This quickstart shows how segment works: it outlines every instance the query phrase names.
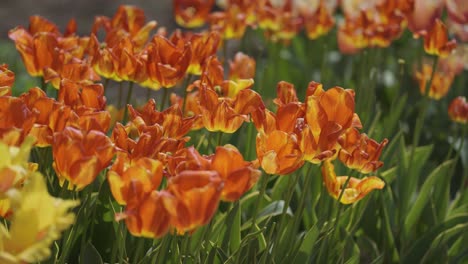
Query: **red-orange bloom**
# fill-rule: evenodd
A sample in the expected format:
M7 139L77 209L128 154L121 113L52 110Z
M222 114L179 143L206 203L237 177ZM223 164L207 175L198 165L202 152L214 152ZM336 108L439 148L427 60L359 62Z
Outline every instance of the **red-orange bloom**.
M161 126L165 137L179 139L183 139L185 136L191 129L198 116L194 116L185 118L182 115L181 109L176 105L170 107L161 112L157 111L154 99L150 99L143 107L141 111L137 111L129 104L129 111L133 125L141 132L145 131L150 126L157 124Z
M192 231L198 227L207 224L211 219L217 209L223 187L223 182L216 171L186 170L173 177L169 178L167 189L176 199L165 199L164 204L166 209L172 215L171 222L180 235L187 231Z
M452 101L449 106L448 111L450 118L454 121L462 124L466 124L468 120L468 104L466 100L466 97L462 96L459 96L452 100Z
M32 35L22 28L15 28L9 32L9 38L14 41L17 49L21 55L22 59L29 74L33 76L40 76L44 75L44 68L52 66L58 44L55 34L48 32L40 32Z
M338 156L341 162L342 162L349 168L355 169L362 173L366 174L375 171L383 165L383 162L378 160L383 149L389 141L385 139L379 144L374 140L369 138L366 134L360 134L356 128L349 128L338 140L341 147Z
M248 115L258 108L264 108L264 106L260 96L255 92L249 89L245 89L240 91L233 100L233 99L226 97L218 97L218 94L214 90L206 88L202 88L200 92L200 104L201 118L206 129L210 131L221 131L227 133L233 133L241 126L244 121L248 121Z
M201 33L197 33L185 32L183 34L181 30L177 30L170 36L170 41L180 48L183 48L186 43L190 41L191 57L190 64L186 72L196 75L200 75L202 72L202 66L207 59L212 56L215 56L220 44L220 36L218 32L214 31L205 31Z
M111 141L104 133L94 130L88 131L84 131L71 127L66 127L63 131L54 134L54 140L52 148L54 159L53 165L62 186L66 179L69 183L68 188L73 189L80 190L90 184L103 169L109 165L114 154L114 146Z
M125 219L126 226L131 234L135 236L141 236L151 238L158 238L163 236L169 231L171 216L164 205L164 200L170 200L174 199L172 195L166 191L161 191L161 192L154 190L152 192L137 203L133 203L127 206L124 213L116 215L117 220Z
M424 37L424 47L425 51L429 54L438 56L443 57L447 57L456 46L456 42L454 39L450 41L448 39L448 33L446 27L440 19L436 19L435 23L431 29L427 33Z
M339 201L344 204L350 204L358 201L363 198L374 189L382 189L386 184L379 178L374 176L366 177L362 179L351 177L347 185L344 186L349 176L336 176L334 166L330 160L323 161L322 170L322 177L328 192L334 199L338 199L342 191L344 193Z
M13 85L15 78L15 74L11 71L9 70L7 65L5 64L0 64L0 96L6 96L11 95L11 88Z
M335 154L338 148L338 137L351 127L360 127L361 125L357 116L354 112L355 103L354 100L354 91L349 89L344 89L340 87L334 87L324 92L321 84L313 82L309 84L305 118L307 123L302 131L300 143L301 149L304 154L304 159L314 163L318 163L325 159L330 157Z
M229 63L229 79L235 81L237 81L243 79L253 79L255 76L256 67L256 63L254 59L253 58L248 56L241 52L237 52L235 55L234 60Z
M116 201L122 205L137 203L143 199L148 194L154 190L158 189L162 180L163 174L163 167L162 163L156 160L145 157L142 157L134 159L131 158L128 153L119 152L116 159L107 174L111 191Z
M217 147L214 155L213 155L211 168L219 173L220 177L224 180L224 186L221 195L221 199L228 201L236 201L256 183L262 173L254 167L251 162L245 161L241 153L233 145L227 145L223 147Z
M211 161L210 157L203 156L192 146L190 147L181 149L175 153L167 159L167 171L169 177L173 177L177 175L183 171L189 170L194 171L200 170L201 171L210 170L211 166Z
M317 9L313 12L306 12L308 10L300 11L303 18L306 34L309 39L316 39L321 36L326 34L334 27L335 23L332 12L327 8L325 2L321 1Z
M209 22L211 26L211 30L218 31L221 35L223 39L239 39L243 37L247 27L247 14L242 11L237 5L232 5L227 9L223 11L215 12L211 13L209 17Z
M286 175L296 170L302 166L304 162L302 153L299 147L297 137L294 133L289 133L279 130L274 130L268 133L261 132L257 134L256 143L256 148L257 156L261 166L266 173L271 174Z
M178 24L183 27L189 28L193 28L202 26L207 22L208 16L215 2L214 0L174 0L173 2L175 19Z
M433 76L431 84L427 95L431 98L438 100L445 96L448 92L450 88L454 78L454 74L451 72L445 72L437 70L436 71ZM425 95L426 91L427 82L429 82L433 71L432 66L426 63L423 63L422 70L415 73L415 77L419 85L420 94Z
M145 24L146 18L143 9L130 5L120 5L112 19L105 17L97 17L93 26L92 33L96 35L98 30L102 25L107 34L105 41L108 44L112 46L116 44L122 37L129 37L137 49L141 49L146 43L150 35L150 33L157 25L157 21L151 21Z
M167 88L173 87L175 85L184 77L191 61L191 53L190 44L186 43L182 48L177 47L167 39L160 35L156 35L147 48L148 58L147 63L147 67L149 78L153 81L160 84L160 86Z
M23 101L19 98L7 96L0 96L0 140L4 141L9 145L14 145L19 144L23 141L25 137L31 130L37 118L37 112L31 111Z
M76 109L82 106L93 109L98 110L104 110L106 105L106 99L104 95L104 88L102 84L93 84L79 83L71 81L64 79L61 83L60 89L58 93L58 101L63 102L64 104Z

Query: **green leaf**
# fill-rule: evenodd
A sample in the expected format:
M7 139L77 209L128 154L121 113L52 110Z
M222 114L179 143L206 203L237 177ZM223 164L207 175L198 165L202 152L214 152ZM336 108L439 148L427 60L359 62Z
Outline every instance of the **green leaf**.
M462 224L466 224L468 221L468 214L465 213L464 215L460 215L449 219L434 227L429 230L415 242L410 244L413 245L405 253L402 259L401 263L419 263L419 262L430 247L435 238L445 231L450 229L455 226Z
M258 216L257 217L256 223L260 223L267 219L271 217L277 216L282 214L285 203L283 200L279 200L281 201L276 201L271 203L259 212ZM241 230L245 230L245 229L250 227L251 225L252 219L248 219L250 220L243 224ZM286 215L290 215L291 216L293 215L292 210L288 207L286 211Z
M272 200L278 200L282 199L287 191L288 185L288 181L289 177L278 177L272 189L272 191L271 196Z
M396 179L397 175L397 167L394 167L380 173L381 177L385 179L386 184L390 184Z
M299 250L300 254L305 254L306 256L310 256L315 245L315 243L318 237L320 232L316 224L311 228L310 228L304 236Z
M90 263L97 264L103 264L103 261L99 253L96 249L91 243L92 242L88 242L84 248L82 250L80 254L79 261L80 264L86 264Z
M453 161L446 161L436 168L428 177L424 183L418 195L414 204L409 211L404 223L404 230L407 235L417 222L425 206L429 200L429 196L431 195L434 185L438 182L440 177L444 177L448 174L449 170L452 165Z

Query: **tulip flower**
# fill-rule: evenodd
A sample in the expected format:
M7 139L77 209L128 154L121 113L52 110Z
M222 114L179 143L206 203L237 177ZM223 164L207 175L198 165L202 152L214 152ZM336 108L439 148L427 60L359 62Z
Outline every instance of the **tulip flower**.
M358 201L363 198L373 190L376 189L382 189L386 184L379 178L374 176L366 177L362 179L351 177L346 186L344 186L349 176L336 176L334 166L331 160L325 160L322 165L322 176L323 180L328 192L334 199L338 199L341 193L343 193L341 198L339 201L344 204L349 204L354 203Z
M163 167L162 163L156 160L144 157L132 159L129 154L123 152L119 152L113 164L109 170L107 175L111 191L114 197L119 204L124 205L133 203L137 203L153 190L158 189L161 183L163 174Z
M6 96L11 95L11 88L13 85L15 78L15 74L11 71L9 70L7 65L5 64L0 64L0 96Z
M455 122L461 123L462 124L466 124L468 120L468 104L466 100L466 97L462 96L459 96L452 100L452 101L449 106L448 111L449 117Z
M167 187L167 191L173 195L175 199L164 199L164 206L171 215L171 223L180 235L188 231L192 231L197 228L208 223L216 211L220 198L223 187L223 182L216 171L190 170L185 170L173 177L169 178Z
M430 85L429 90L427 95L433 99L438 100L445 96L448 92L452 84L454 78L454 74L450 72L444 72L436 69L436 71L433 76L432 81ZM430 79L432 74L433 68L432 66L424 62L421 70L415 73L415 77L419 85L420 94L425 95L427 83Z
M171 216L165 206L165 200L173 200L174 198L168 191L157 191L155 190L137 202L130 204L126 207L124 212L116 215L116 221L124 219L129 232L134 236L139 236L151 238L158 238L164 236L169 230L171 222Z
M257 182L261 174L261 172L254 167L251 162L244 161L242 154L232 145L227 145L223 147L217 147L215 153L212 158L211 164L211 168L219 173L219 175L224 182L224 186L221 195L221 199L223 200L232 202L237 200Z
M356 169L358 171L364 174L376 171L379 168L383 165L383 162L378 160L383 149L389 141L385 139L379 144L374 140L369 138L366 134L360 134L358 130L354 127L347 130L338 140L341 147L338 157L348 168Z
M173 3L175 19L178 25L188 28L192 28L199 27L203 25L207 22L209 14L214 5L215 1L213 0L174 0Z
M424 48L427 53L433 55L439 56L443 58L447 57L456 46L456 41L454 40L448 41L448 34L447 29L443 22L438 19L437 18L432 28L431 27L424 36Z
M245 54L241 52L237 52L234 57L234 60L229 63L229 79L235 81L243 79L253 79L255 76L256 67L256 63L254 59Z
M25 137L31 130L37 118L38 113L30 110L26 104L19 98L7 96L0 96L0 139L4 140L8 137L13 136L10 132L17 129L19 133L15 133L16 140L11 139L10 143L16 142L21 143Z
M192 54L191 53L190 44L186 43L182 48L178 48L167 39L157 34L150 43L147 49L148 58L147 63L147 69L149 78L153 81L160 84L160 86L167 88L173 87L175 85L184 77L190 64Z
M102 170L109 165L114 154L114 147L110 139L102 132L94 130L88 131L84 131L71 127L67 127L61 132L54 134L52 149L54 158L53 166L59 178L61 186L66 180L69 181L68 189L72 189L81 190L93 181Z

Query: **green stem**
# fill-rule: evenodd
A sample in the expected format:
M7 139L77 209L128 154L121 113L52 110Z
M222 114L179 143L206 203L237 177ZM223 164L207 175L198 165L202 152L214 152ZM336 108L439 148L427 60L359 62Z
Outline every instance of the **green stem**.
M256 222L258 214L258 210L260 205L260 203L263 198L264 194L265 194L268 181L268 176L272 176L267 174L266 176L261 177L261 184L258 199L257 198L254 207L252 219L252 223L250 228L250 232L253 232Z
M160 107L160 111L163 111L165 106L165 104L167 100L169 92L168 93L169 88L165 88L164 86L163 91L163 95L161 101Z
M122 105L123 89L123 82L121 82L123 81L119 82L119 88L118 92L117 107L119 109L121 109Z
M147 103L150 99L151 97L151 89L149 88L145 88L147 89L146 92L146 101Z
M123 124L127 124L126 123L128 119L128 106L130 103L131 98L133 90L133 82L129 82L129 88L127 93L126 102L124 110Z
M463 149L464 141L466 136L467 130L468 125L465 124L463 128L463 131L459 148L455 157L451 172L449 175L453 175L454 172L457 164L457 162L460 157L461 153ZM461 194L463 191L467 180L468 174L467 172L464 172L461 179L460 185L460 189L459 190Z

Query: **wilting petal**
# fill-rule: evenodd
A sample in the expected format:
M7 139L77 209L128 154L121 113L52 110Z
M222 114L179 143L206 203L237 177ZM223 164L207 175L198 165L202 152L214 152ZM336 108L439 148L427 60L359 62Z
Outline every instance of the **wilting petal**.
M350 128L347 132L340 137L338 141L339 141L341 148L338 156L341 162L342 162L349 168L355 169L364 174L373 172L382 166L383 162L378 160L383 149L389 141L385 139L379 144L374 140L369 138L366 134L360 134L356 128Z
M381 189L386 185L380 178L373 176L360 179L355 178L351 177L347 185L344 190L342 189L348 178L348 176L341 176L337 177L335 173L334 166L330 160L323 161L322 170L322 175L324 183L329 193L333 198L338 199L342 191L343 193L340 202L344 204L350 204L356 202L364 197L374 189Z

